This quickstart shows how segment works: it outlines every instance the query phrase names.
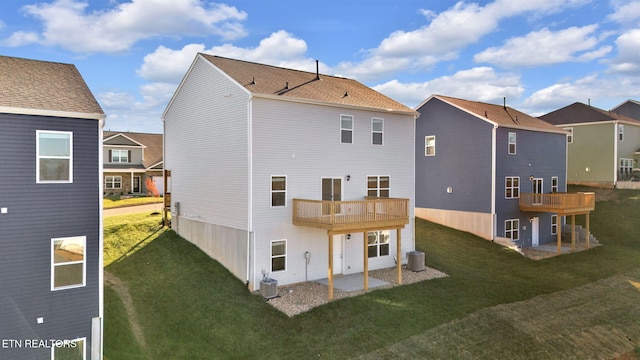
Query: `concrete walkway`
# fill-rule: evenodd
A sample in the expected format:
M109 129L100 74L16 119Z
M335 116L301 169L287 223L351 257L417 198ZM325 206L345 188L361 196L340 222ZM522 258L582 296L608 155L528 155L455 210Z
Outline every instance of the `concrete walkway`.
M334 277L334 288L337 289L348 292L358 291L364 289L364 273L358 273L356 274L342 275L338 275ZM368 286L370 290L377 287L381 287L389 284L390 283L381 280L370 277L368 277ZM328 286L328 279L323 279L315 281L321 284Z

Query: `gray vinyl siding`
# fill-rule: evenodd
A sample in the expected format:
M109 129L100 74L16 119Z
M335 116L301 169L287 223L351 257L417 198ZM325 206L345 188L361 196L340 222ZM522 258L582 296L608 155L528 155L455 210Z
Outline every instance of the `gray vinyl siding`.
M505 176L516 176L520 178L520 193L533 193L531 177L543 179L543 193L551 193L551 178L558 176L558 192L566 192L566 135L509 128L498 128L496 137L497 145L496 156L497 160L496 173L496 197L497 237L504 237L504 221L508 219L520 219L520 240L524 247L531 247L531 228L529 220L532 217L540 217L539 232L539 243L542 244L557 240L555 235L551 236L550 229L551 213L520 212L519 208L518 199L505 199ZM508 154L508 132L516 132L516 155Z
M416 207L484 213L491 213L492 133L493 125L441 101L435 97L418 109L420 116L417 120L416 131L415 163L416 173ZM425 156L425 136L436 135L436 156ZM447 193L447 187L452 187L452 193Z
M100 145L98 120L57 118L38 116L0 114L0 142L7 156L0 157L0 207L7 208L7 214L0 214L0 290L0 339L71 339L86 337L87 355L90 351L92 318L99 316L99 274L100 204L99 147ZM63 184L36 184L36 130L73 131L73 183ZM51 238L86 235L86 286L65 290L51 291ZM32 358L37 359L50 359L50 349L0 349L0 359ZM44 324L36 324L37 317L43 317Z
M410 115L401 115L255 98L253 102L253 201L252 212L256 257L253 277L261 278L261 270L270 268L270 245L272 240L287 239L287 270L269 274L283 284L305 281L305 271L309 280L327 278L328 238L325 230L292 225L292 198L321 200L321 177L342 177L343 200L362 200L366 195L368 175L390 175L390 196L410 199L410 218L413 218L414 179L413 162L414 117ZM343 274L363 271L363 234L352 234L351 239L345 240ZM287 175L287 198L285 207L271 207L271 175ZM340 114L352 115L354 119L353 144L340 144ZM371 145L371 118L384 118L384 146ZM394 266L395 231L391 232L391 255L369 260L370 269ZM403 252L414 250L413 222L401 230ZM305 250L311 253L311 261L307 266L303 257ZM346 181L347 174L351 179Z
M626 123L618 123L624 125L624 136L623 141L618 141L618 153L617 158L636 159L636 163L633 167L640 167L637 163L637 161L640 157L640 156L635 154L640 148L640 126L637 126ZM619 162L618 160L617 166L619 166Z
M248 231L248 98L248 94L207 62L198 58L166 111L164 119L165 143L165 168L171 171L171 191L173 203L180 202L180 216L205 222Z

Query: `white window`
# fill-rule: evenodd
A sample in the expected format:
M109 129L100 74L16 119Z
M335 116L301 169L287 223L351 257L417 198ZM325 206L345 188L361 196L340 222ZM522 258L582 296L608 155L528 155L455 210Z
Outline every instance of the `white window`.
M129 161L129 150L110 150L111 156L111 162L114 163L128 163Z
M341 115L340 118L341 141L341 143L349 144L353 143L353 116L349 115Z
M551 234L553 235L557 235L558 227L558 215L551 215Z
M68 340L58 340L53 343L51 348L52 354L51 356L52 360L85 360L85 346L86 338L78 338L80 339Z
M49 131L37 130L36 148L37 160L36 171L36 179L37 183L71 183L73 178L73 155L73 137L71 132Z
M519 177L505 177L505 197L506 199L510 199L519 198Z
M519 240L519 219L510 219L505 221L505 237L511 239L512 241L516 241Z
M553 176L551 179L551 192L553 193L557 193L559 190L559 180L557 176Z
M122 176L105 176L105 189L121 189L122 187Z
M375 231L373 232L368 232L368 257L370 258L375 257L388 256L390 251L389 246L389 240L390 236L388 231Z
M271 206L274 207L286 206L286 176L271 176Z
M372 145L383 145L384 120L379 118L372 118Z
M435 156L436 150L436 137L432 135L433 136L425 136L425 156Z
M516 133L514 132L509 132L508 135L508 154L516 154Z
M567 135L567 143L573 143L573 128L571 127L567 127L569 128L564 128L562 129L566 131L570 134Z
M624 126L623 124L619 124L618 127L618 139L621 143L624 139Z
M51 239L51 290L57 290L85 286L86 256L86 236L76 236L78 237L56 238Z
M277 240L271 242L271 272L284 271L286 270L286 240Z
M389 176L367 176L367 196L376 197L382 197L389 198Z

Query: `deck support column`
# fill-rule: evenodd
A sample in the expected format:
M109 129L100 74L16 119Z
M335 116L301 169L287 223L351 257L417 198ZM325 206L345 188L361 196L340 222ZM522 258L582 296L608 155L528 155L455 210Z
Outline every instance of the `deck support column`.
M562 231L562 227L561 220L562 218L558 213L557 218L557 253L560 254L561 254L561 245Z
M571 215L572 223L572 229L571 240L571 244L572 252L575 252L576 248L575 241L575 215Z
M364 291L367 292L368 290L368 234L367 232L363 232L363 252L364 256L363 260L364 266Z
M397 259L397 284L400 285L402 284L402 272L401 241L401 230L402 229L398 228L396 229L397 237L396 235L397 242L396 246L397 250L397 255L396 253Z
M589 226L590 224L589 220L590 218L589 213L586 213L586 248L589 249L590 247L590 230Z
M333 300L334 293L333 280L333 233L330 231L328 231L328 268L328 299Z

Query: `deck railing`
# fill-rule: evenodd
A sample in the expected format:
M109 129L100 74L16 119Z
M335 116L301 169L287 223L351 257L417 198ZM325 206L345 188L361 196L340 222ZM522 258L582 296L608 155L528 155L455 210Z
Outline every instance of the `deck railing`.
M519 206L522 211L527 211L556 212L562 214L567 214L594 211L595 207L595 193L591 192L581 192L577 193L558 193L542 194L520 193Z
M337 201L331 201L300 199L293 199L293 223L297 225L334 229L358 229L377 224L385 224L392 225L409 223L409 199L367 197L363 200Z

